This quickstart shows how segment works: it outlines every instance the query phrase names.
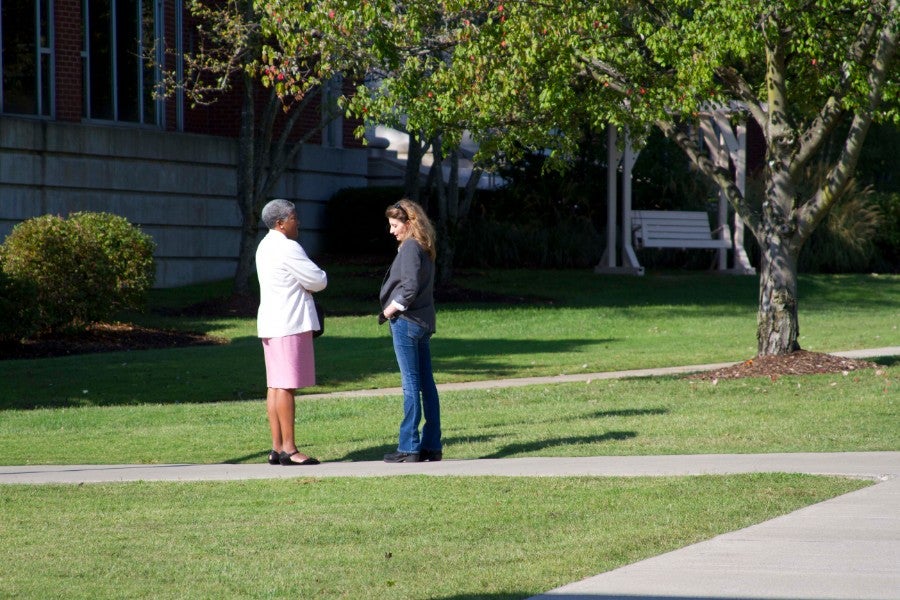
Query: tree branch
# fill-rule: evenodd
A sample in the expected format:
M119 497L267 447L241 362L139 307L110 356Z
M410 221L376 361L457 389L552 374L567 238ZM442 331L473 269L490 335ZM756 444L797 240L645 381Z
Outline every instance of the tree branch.
M734 92L737 97L745 104L750 113L757 122L762 125L766 122L767 118L766 112L756 95L752 89L740 73L734 67L723 67L715 72L725 85Z
M877 31L876 5L874 1L872 7L868 10L867 17L861 25L853 44L848 48L847 56L841 70L842 74L831 95L820 112L801 136L799 142L799 149L795 157L793 170L798 170L803 168L818 150L825 139L836 127L844 113L840 103L850 89L851 64L861 64Z
M672 121L656 121L656 125L665 135L682 149L696 167L714 182L722 190L732 207L759 240L762 239L763 232L758 215L751 211L748 203L741 193L728 170L718 166L700 149L699 144L682 131Z
M309 107L315 97L321 94L321 86L310 91L297 103L290 108L289 117L282 129L278 139L272 151L272 157L269 168L266 173L265 182L260 188L265 192L261 195L263 199L269 196L272 190L289 166L293 162L303 145L316 134L323 129L326 121L324 120L316 127L305 129L300 138L291 143L290 136L294 133L299 120L305 109Z
M622 94L626 94L628 89L627 78L613 67L604 62L592 57L588 57L579 52L576 57L581 63L585 65L585 71L580 75L588 75L596 81L606 84L613 90Z
M896 58L900 15L898 15L898 0L891 0L878 39L878 43L872 62L868 78L868 87L867 106L855 114L839 159L827 174L823 184L811 201L805 204L799 212L797 219L798 235L805 240L837 199L855 170L862 149L863 143L882 98L882 92L892 65Z

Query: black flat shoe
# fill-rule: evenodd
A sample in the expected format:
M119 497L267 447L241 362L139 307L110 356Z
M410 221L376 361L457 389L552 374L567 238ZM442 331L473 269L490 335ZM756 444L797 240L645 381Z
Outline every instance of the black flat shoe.
M432 451L424 449L420 451L420 461L422 462L429 461L436 462L442 460L442 451Z
M301 454L299 450L292 453L280 452L280 464L283 466L298 466L317 465L321 463L318 460L312 457L308 457L302 461L299 462L291 460L291 457L297 454Z
M420 455L417 453L407 453L398 451L384 455L384 462L391 463L416 462L420 462Z
M268 455L268 464L273 465L280 465L280 453L272 449Z

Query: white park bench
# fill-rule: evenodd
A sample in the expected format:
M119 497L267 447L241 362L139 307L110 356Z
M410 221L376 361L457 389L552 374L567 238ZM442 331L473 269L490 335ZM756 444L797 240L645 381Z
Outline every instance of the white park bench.
M732 247L730 231L727 224L711 231L708 214L701 211L657 211L635 210L630 213L635 248L668 248L691 249L697 248L728 249ZM722 238L717 234L723 229L725 234Z

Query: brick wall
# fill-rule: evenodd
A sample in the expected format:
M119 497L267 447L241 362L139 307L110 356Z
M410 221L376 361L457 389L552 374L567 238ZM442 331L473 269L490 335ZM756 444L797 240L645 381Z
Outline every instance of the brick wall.
M240 118L240 95L228 94L213 106L184 110L186 132L177 132L175 98L164 101L165 131L123 123L83 122L82 19L81 0L54 0L55 118L49 120L0 114L0 242L20 221L46 213L64 215L77 210L105 211L124 216L147 231L157 243L158 286L169 286L232 276L238 250L240 216L235 203L237 151L228 137L237 135ZM324 245L324 208L335 191L347 187L365 187L368 183L368 153L351 134L357 123L347 121L344 128L344 149L316 147L320 134L308 141L272 194L297 201L302 217L304 246L311 254ZM166 46L174 49L176 20L173 0L164 0ZM319 128L320 110L317 104L308 108L303 121L307 126Z
M56 77L56 117L58 121L79 122L83 117L82 32L81 0L55 0L54 10ZM190 108L190 102L185 107L185 128L186 132L237 138L241 114L240 88L233 91L223 95L213 105ZM165 29L166 47L174 50L176 20L174 0L166 0L163 8ZM318 128L320 116L319 102L313 102L301 119L301 129ZM352 136L359 121L346 121L343 133L344 148L361 148L363 143ZM165 101L164 111L166 130L174 131L176 127L176 109L174 97ZM190 15L185 15L183 20L185 45L187 46L192 23ZM317 132L307 143L321 144L321 135ZM167 68L174 68L174 59L170 53L167 57ZM257 105L261 107L267 90L261 90ZM302 133L297 133L293 139L298 139Z
M82 63L81 58L82 40L81 0L56 0L54 4L55 52L56 119L62 121L80 121L82 117Z

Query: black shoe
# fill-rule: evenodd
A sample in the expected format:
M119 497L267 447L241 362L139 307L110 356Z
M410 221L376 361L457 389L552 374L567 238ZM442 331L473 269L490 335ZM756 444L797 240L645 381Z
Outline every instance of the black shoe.
M299 450L292 453L280 452L280 464L284 466L296 466L317 465L321 463L318 460L312 457L308 457L302 461L299 462L291 460L291 457L300 453Z
M420 461L424 462L427 461L437 462L442 460L442 451L432 451L423 449L420 453Z
M420 462L420 454L416 453L408 453L398 451L384 455L384 462L391 463L416 462Z
M272 449L268 455L268 464L273 465L280 465L280 453Z

